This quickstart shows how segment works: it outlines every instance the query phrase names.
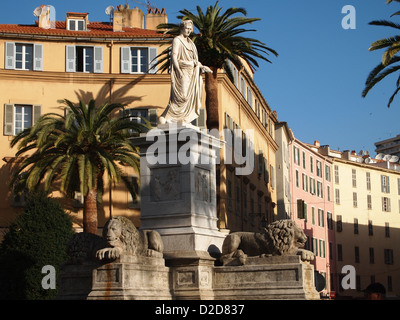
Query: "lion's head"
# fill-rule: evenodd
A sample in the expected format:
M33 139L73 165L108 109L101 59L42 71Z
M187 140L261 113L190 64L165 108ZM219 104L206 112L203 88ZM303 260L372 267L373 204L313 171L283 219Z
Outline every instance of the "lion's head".
M302 229L292 220L278 220L268 225L266 229L266 233L272 241L276 251L276 253L280 255L285 254L294 254L300 248L304 247L307 239Z
M107 242L108 246L113 248L117 247L121 248L123 252L130 254L135 254L139 240L139 233L134 224L128 219L124 217L118 216L119 217L114 217L108 220L103 229L103 239Z

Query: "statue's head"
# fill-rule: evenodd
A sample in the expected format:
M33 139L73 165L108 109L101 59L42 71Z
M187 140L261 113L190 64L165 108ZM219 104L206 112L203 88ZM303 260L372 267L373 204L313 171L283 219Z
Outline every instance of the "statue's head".
M180 24L180 30L181 34L182 34L188 37L193 31L193 21L191 20L182 20L182 22Z

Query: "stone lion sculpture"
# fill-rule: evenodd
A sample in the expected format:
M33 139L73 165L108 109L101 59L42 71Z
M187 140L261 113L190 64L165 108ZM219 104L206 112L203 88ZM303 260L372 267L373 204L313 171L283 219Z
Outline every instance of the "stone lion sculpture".
M222 254L220 259L224 266L230 258L238 258L241 264L245 264L247 256L257 256L261 257L271 255L301 255L302 261L310 261L314 259L314 254L310 251L301 249L306 244L307 239L302 229L292 220L280 220L270 224L262 233L244 232L235 232L227 236L223 243Z
M163 242L160 235L157 231L149 230L138 230L130 220L124 217L116 216L118 217L113 217L108 220L103 229L103 237L107 244L107 247L101 249L96 252L96 256L99 260L108 259L116 259L124 255L138 256L157 257L162 257L163 247Z

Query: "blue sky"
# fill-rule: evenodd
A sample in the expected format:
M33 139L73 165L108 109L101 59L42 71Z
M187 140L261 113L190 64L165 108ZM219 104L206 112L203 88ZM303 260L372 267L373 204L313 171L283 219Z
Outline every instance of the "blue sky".
M272 64L261 61L255 75L255 80L269 104L272 110L276 110L280 121L286 121L292 129L296 138L307 143L312 143L318 139L322 145L330 145L332 149L349 150L368 150L375 156L374 142L393 137L400 133L400 94L388 110L387 102L395 88L395 78L388 78L372 90L365 99L361 97L367 75L380 61L382 52L369 53L368 48L373 41L396 34L396 30L385 27L369 26L368 22L381 19L400 19L400 17L390 18L391 14L400 10L400 5L395 3L387 5L385 0L252 0L220 0L220 5L226 8L235 6L246 8L249 17L256 17L262 19L251 27L258 30L250 35L260 40L280 53L278 58L271 56ZM107 6L129 3L131 7L138 6L145 10L145 0L133 1L119 0L91 0L87 1L69 0L53 0L39 2L30 0L18 0L18 7L14 1L2 1L2 9L0 15L0 23L32 24L36 19L31 12L41 4L53 5L56 9L57 20L64 20L67 11L88 12L90 21L109 21L104 11ZM216 1L150 0L153 7L165 8L171 22L177 22L178 11L183 9L194 10L198 4L205 10L208 5L213 5ZM356 10L356 29L342 29L342 19L347 15L342 13L342 8L346 5L352 5Z

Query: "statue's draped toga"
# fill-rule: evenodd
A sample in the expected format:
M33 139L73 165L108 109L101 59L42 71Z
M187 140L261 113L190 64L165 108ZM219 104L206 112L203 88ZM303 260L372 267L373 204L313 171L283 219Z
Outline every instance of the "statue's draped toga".
M181 121L189 123L199 117L203 91L203 83L202 72L212 72L208 67L204 66L199 62L197 49L193 41L188 37L192 30L192 22L188 20L181 23L181 34L174 38L172 45L171 62L171 90L169 103L162 116L167 122L176 122Z

